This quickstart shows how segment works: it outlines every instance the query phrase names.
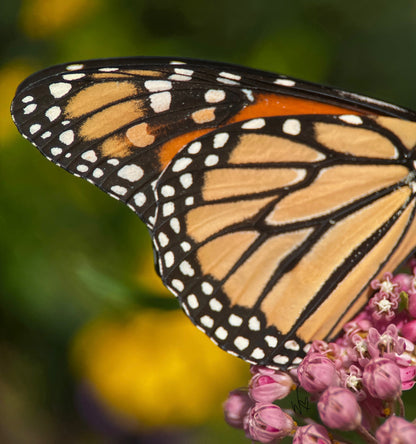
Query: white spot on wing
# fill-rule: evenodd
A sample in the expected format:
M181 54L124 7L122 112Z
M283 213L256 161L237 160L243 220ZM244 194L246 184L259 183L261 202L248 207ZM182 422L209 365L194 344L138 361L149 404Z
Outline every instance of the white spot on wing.
M63 132L62 132L59 137L59 140L66 145L71 145L74 140L74 132L71 130L67 130Z
M60 98L64 96L71 90L72 86L70 83L62 82L56 82L58 83L53 83L49 85L49 89L51 94L54 98Z
M56 156L61 154L62 152L62 148L56 147L52 147L50 151L53 156Z
M363 124L362 118L356 115L342 115L338 117L340 118L339 119L347 123L355 125L359 125Z
M179 220L175 217L171 219L170 219L169 223L173 231L177 234L179 234L180 230L180 225Z
M186 252L190 251L191 247L191 245L187 242L183 242L180 244L183 251Z
M231 314L228 320L229 324L235 327L241 326L243 322L243 320L241 317L234 314Z
M181 292L184 290L184 286L183 282L178 279L173 279L171 283L173 287L177 290Z
M85 66L82 64L73 64L66 66L66 70L71 71L79 70L83 68Z
M249 346L249 340L246 338L241 336L237 336L234 341L234 345L241 351L245 349Z
M215 331L215 336L219 338L221 340L225 340L227 338L228 334L227 330L224 327L220 326Z
M250 356L255 359L260 360L258 359L263 359L265 357L265 353L264 352L261 348L258 347L254 349Z
M213 166L217 164L219 160L219 157L216 155L212 155L212 154L207 156L204 162L207 167L209 167Z
M161 232L158 235L158 240L161 247L165 247L167 246L169 242L169 238L168 237L165 233Z
M183 170L189 165L192 163L192 159L187 157L183 157L183 158L176 160L174 164L173 163L172 171L174 172L178 172Z
M118 176L130 182L136 182L142 178L144 173L143 169L139 166L134 164L129 164L131 165L126 165L121 168L117 173Z
M254 316L250 318L248 324L249 329L253 331L259 331L261 326L260 323L260 322L257 317Z
M41 129L41 125L39 124L34 124L30 126L29 131L31 134L35 134L37 132Z
M209 302L209 307L210 305L211 310L218 312L222 311L223 305L220 301L215 298L211 298Z
M48 109L45 113L45 115L51 122L57 119L61 113L61 108L57 106L52 106L52 107Z
M193 178L191 174L189 173L185 173L180 176L179 180L183 188L185 189L189 188L192 184L193 182Z
M265 120L262 118L256 118L246 122L242 125L243 130L244 129L259 129L264 127L265 125Z
M161 190L162 195L165 197L169 197L174 196L175 192L175 188L169 185L164 185Z
M170 90L172 88L172 84L170 81L164 80L148 80L144 82L144 84L145 88L150 92L157 92Z
M92 172L93 176L93 177L98 178L102 177L104 174L103 170L100 168L96 168L95 170L94 168L93 174Z
M276 355L273 359L273 360L276 364L283 365L287 364L289 360L290 359L286 356L282 355Z
M175 260L173 252L169 251L164 254L164 261L167 268L169 268L174 264L174 260Z
M146 197L144 193L140 192L136 194L135 194L133 198L136 205L136 206L141 207L145 204L146 200Z
M224 132L223 133L219 133L214 136L214 139L213 146L215 149L220 148L222 148L227 142L229 138L229 134Z
M301 125L299 120L295 119L287 119L284 123L282 128L284 133L291 135L298 135L301 131Z
M202 146L201 142L197 141L198 142L193 142L188 148L188 153L193 154L197 154L200 150Z
M299 351L300 347L298 343L296 341L292 340L289 340L285 342L284 347L289 350L298 351Z
M210 89L205 93L204 97L206 102L209 103L218 103L224 100L226 95L224 91L223 90L215 89Z
M199 307L199 304L197 299L195 295L194 294L190 294L187 298L187 302L190 308L195 309Z
M285 79L281 78L274 81L274 83L278 85L286 86L287 87L291 87L295 85L295 81L294 81L290 79Z
M212 328L214 324L214 320L210 317L206 315L202 317L201 317L200 321L202 325L203 325L208 328Z
M174 213L175 209L174 203L172 202L168 202L164 204L163 203L162 212L164 217L170 216L170 215Z
M127 189L124 187L117 185L115 185L111 187L111 191L118 195L123 196L127 193Z
M179 268L182 274L186 275L191 277L194 276L195 272L190 263L186 261L182 261L180 265L179 264Z
M278 343L278 339L277 338L273 336L268 335L264 337L265 341L268 345L269 347L274 348L276 347Z
M86 74L84 73L72 73L68 74L65 74L62 76L64 80L68 80L69 81L73 80L77 80L81 78L85 77Z
M94 150L89 150L85 152L81 155L81 158L88 161L89 162L93 163L97 161L97 156Z
M201 285L202 292L207 295L211 295L213 291L213 287L210 283L206 282L203 282Z
M171 96L170 92L165 91L167 92L161 92L152 94L150 97L150 105L153 110L157 113L164 112L162 111L166 111L170 108L171 100Z
M241 76L239 75L227 72L222 72L219 74L222 78L223 77L233 80L237 80L237 81L241 80Z
M24 114L29 114L36 110L37 106L37 104L33 103L32 103L28 105L24 108L24 111L23 109Z

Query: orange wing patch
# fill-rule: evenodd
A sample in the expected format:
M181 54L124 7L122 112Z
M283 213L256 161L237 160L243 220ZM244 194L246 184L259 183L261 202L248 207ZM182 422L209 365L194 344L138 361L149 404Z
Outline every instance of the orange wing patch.
M288 168L224 168L222 169L216 169L208 171L204 176L204 186L202 190L202 194L205 201L210 201L220 199L264 192L274 190L300 182L306 177L306 172L304 169Z
M136 96L138 94L138 90L135 84L129 81L109 81L95 84L84 89L71 98L65 109L65 113L68 118L77 118L97 110L110 104Z
M340 165L327 169L323 169L320 174L309 187L290 193L279 202L267 217L266 222L272 226L318 217L333 211L371 194L379 190L395 184L405 179L408 174L408 168L395 165Z
M325 155L304 144L298 143L282 137L273 136L262 134L243 134L238 143L230 155L229 163L234 164L257 163L269 163L292 162L298 162L300 158L304 162L316 162L325 159Z
M319 122L314 125L317 141L330 149L347 154L357 156L363 156L371 158L396 159L398 155L397 150L389 139L372 130L356 127L346 127L334 124Z
M268 323L276 326L283 334L287 334L294 325L306 306L311 302L322 286L330 277L332 273L352 252L358 246L374 233L376 228L369 221L377 221L379 226L386 222L405 204L411 193L409 188L404 187L378 200L369 206L357 211L339 222L324 235L302 258L290 273L283 276L281 280L276 284L261 304L263 312L267 314ZM340 314L344 312L350 303L349 292L337 292L338 297L330 296L333 306L339 307ZM303 339L310 334L309 329L304 325L298 332L299 336ZM362 288L371 273L365 272L366 280L356 283L357 288ZM284 317L280 316L280 308L283 303L286 307ZM287 300L288 295L292 295L292 303L288 305ZM377 267L378 262L374 262Z
M255 94L255 102L242 110L234 117L228 123L236 122L260 117L311 114L332 114L336 115L349 114L363 115L369 113L355 111L350 109L323 103L316 101L282 95L270 94Z

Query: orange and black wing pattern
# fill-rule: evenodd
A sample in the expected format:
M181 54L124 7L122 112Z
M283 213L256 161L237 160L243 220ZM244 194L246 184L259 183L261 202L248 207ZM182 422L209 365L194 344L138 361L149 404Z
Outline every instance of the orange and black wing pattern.
M367 283L385 270L393 269L414 250L416 174L415 167L416 113L373 99L274 74L231 65L182 59L150 58L131 58L87 61L54 67L31 76L18 88L11 112L19 131L49 159L75 175L83 177L114 197L126 203L147 224L153 239L158 271L165 285L177 296L180 304L192 321L223 349L252 363L284 368L297 363L312 339L329 339L367 302Z

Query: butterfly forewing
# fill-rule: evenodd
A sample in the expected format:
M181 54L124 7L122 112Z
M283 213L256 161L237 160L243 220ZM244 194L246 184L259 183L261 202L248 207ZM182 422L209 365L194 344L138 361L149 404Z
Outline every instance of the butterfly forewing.
M409 110L361 96L270 73L230 65L181 59L135 58L78 62L54 67L29 77L19 88L12 105L12 114L18 128L46 157L73 174L85 178L133 209L151 229L159 271L166 286L173 292L192 321L224 349L248 361L282 368L297 363L310 340L333 337L347 320L366 302L368 281L385 270L394 268L412 251L416 229L414 218L416 114Z

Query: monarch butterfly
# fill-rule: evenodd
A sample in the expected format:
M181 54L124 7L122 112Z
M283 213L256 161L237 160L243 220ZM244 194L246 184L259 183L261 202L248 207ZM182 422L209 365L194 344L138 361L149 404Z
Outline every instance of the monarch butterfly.
M75 175L84 178L127 205L146 223L153 240L156 268L166 286L176 295L187 316L221 348L252 363L282 368L297 364L312 339L329 339L337 334L343 324L363 306L368 296L367 283L387 270L394 269L413 249L416 234L415 211L416 174L415 169L416 113L381 101L284 76L226 64L183 59L153 58L125 58L83 61L49 68L26 79L19 87L12 104L12 114L19 131L51 161Z

